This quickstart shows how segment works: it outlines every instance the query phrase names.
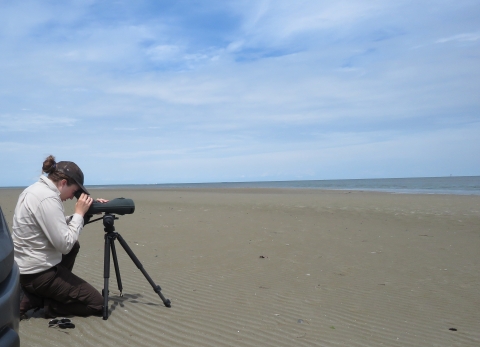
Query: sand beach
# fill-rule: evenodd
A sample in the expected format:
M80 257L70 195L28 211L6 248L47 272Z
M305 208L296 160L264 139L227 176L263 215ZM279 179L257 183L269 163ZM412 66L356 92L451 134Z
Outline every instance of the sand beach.
M122 235L154 281L162 287L162 293L173 302L171 308L166 307L118 243L117 248L124 294L120 298L113 269L110 280L110 318L105 321L100 317L72 317L76 329L49 328L40 310L20 323L21 346L273 346L480 346L480 196L401 194L349 191L275 189L92 189L93 196L111 199L119 197L133 198L136 206L135 214L122 216L115 223L116 231ZM80 237L81 249L73 271L101 290L103 286L104 233L101 221L86 225ZM10 227L20 189L4 189L0 190L0 203ZM66 202L66 213L73 212L73 202Z

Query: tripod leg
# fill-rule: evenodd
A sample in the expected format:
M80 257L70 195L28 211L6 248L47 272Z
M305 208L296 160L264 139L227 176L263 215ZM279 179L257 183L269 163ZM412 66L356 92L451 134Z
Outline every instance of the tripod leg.
M118 288L120 292L120 296L122 297L123 295L122 290L123 292L123 288L121 279L119 266L116 252L115 245L113 237L110 243L111 249L114 265L117 282Z
M103 295L104 299L103 312L103 319L106 320L108 319L108 297L109 291L108 289L110 273L110 246L111 240L108 234L105 234L105 238L104 259L104 284Z
M144 269L143 266L135 255L131 249L120 234L117 233L117 237L120 243L130 257L137 267L143 274L150 284L154 290L159 296L162 300L165 306L167 307L171 307L171 303L170 300L165 298L161 292L161 289L159 285L156 285L148 274Z

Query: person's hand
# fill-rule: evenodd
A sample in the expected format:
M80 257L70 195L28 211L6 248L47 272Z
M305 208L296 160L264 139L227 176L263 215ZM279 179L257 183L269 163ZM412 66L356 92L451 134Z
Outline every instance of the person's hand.
M97 197L96 202L102 203L106 203L110 201L109 200L100 198L98 198ZM95 215L100 215L101 213L102 212L98 213Z
M90 207L93 202L93 199L88 195L84 193L82 193L75 206L75 213L80 215L83 217Z

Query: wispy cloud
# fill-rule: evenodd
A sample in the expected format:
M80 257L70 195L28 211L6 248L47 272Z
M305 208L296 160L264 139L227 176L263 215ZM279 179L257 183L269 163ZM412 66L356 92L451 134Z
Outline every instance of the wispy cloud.
M76 119L64 117L56 117L27 113L23 114L18 114L14 116L8 115L9 114L0 115L0 132L33 132L44 131L48 129L52 131L60 131L61 128L74 126L77 121Z
M443 38L437 40L436 43L445 43L454 41L455 42L475 42L480 40L480 32L475 32L477 33L464 33L451 36Z

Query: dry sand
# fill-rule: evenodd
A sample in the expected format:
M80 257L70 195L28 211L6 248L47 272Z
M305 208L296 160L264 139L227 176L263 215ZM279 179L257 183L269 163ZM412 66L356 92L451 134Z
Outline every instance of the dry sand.
M480 346L480 196L420 195L335 191L244 189L216 189L132 190L92 190L95 197L113 198L122 196L134 199L136 206L135 214L120 217L114 225L136 254L154 281L162 287L162 293L172 301L172 308L167 308L117 242L117 248L125 296L119 297L113 267L110 282L110 316L107 322L98 317L72 318L77 328L68 330L49 328L39 312L19 325L22 346L329 346ZM104 233L101 221L85 226L80 239L82 247L74 271L99 289L103 289L103 261ZM0 204L10 224L19 189L0 189ZM70 201L66 207L68 213L74 209Z

